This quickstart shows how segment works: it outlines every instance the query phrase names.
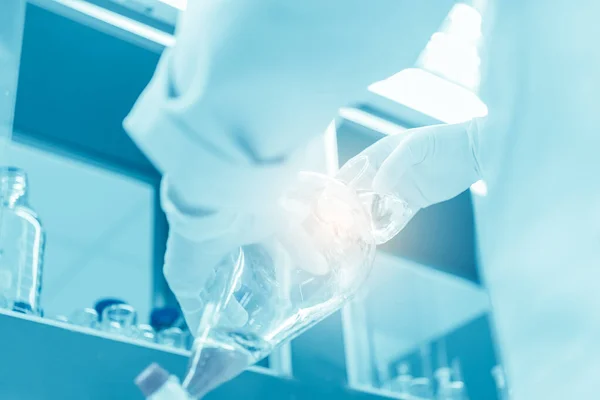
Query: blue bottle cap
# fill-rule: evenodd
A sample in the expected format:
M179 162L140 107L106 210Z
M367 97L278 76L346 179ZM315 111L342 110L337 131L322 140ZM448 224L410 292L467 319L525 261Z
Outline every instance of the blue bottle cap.
M165 307L163 308L157 308L152 311L150 317L150 325L157 331L163 330L174 326L175 323L181 318L181 314L178 308L172 307Z
M99 321L101 321L103 312L106 308L116 304L127 304L126 302L120 299L110 298L104 298L106 299L102 299L98 300L94 306L94 308L98 314Z

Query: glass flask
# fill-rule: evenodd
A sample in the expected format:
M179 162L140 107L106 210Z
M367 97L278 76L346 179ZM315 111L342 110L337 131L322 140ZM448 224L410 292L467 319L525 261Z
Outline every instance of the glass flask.
M42 288L42 273L45 238L45 234L38 216L28 205L28 185L26 173L21 169L13 167L1 167L0 172L0 293L10 302L10 307L15 311L30 314L40 315L40 295Z
M114 304L105 308L102 313L101 326L103 331L113 333L115 333L126 336L132 336L137 317L135 309L127 304Z
M297 336L342 307L351 298L367 279L375 256L375 246L388 240L404 227L413 214L405 201L389 196L378 195L371 190L371 183L376 171L367 158L359 157L343 167L336 179L308 171L300 173L296 181L282 197L279 204L284 222L274 235L262 242L241 247L224 259L203 290L205 307L195 341L189 371L183 383L193 398L200 398L217 386L241 373L245 368L266 356L279 344Z
M418 210L411 208L407 202L401 199L391 195L377 193L373 191L372 184L378 169L380 165L375 163L375 161L364 155L359 155L351 160L343 166L337 175L336 179L353 189L368 212L370 216L371 226L371 230L375 244L383 244L392 238L401 231L412 218Z

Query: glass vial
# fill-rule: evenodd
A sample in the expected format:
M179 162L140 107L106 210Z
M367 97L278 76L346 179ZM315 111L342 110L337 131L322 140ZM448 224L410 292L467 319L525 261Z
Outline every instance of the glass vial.
M75 311L71 314L70 322L75 325L79 326L93 329L97 329L98 325L98 314L95 309L89 308L82 308L84 309L79 309Z
M126 336L132 336L137 317L135 309L127 304L114 304L104 309L102 315L102 330L106 332L114 333Z

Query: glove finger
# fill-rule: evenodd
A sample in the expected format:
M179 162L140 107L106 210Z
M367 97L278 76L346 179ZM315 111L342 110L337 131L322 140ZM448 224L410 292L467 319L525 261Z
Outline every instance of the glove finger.
M215 252L210 248L209 243L198 243L190 240L172 231L169 235L167 243L167 250L165 255L164 274L171 289L178 298L181 297L192 298L199 295L201 291L209 282L213 276L214 271L213 266L220 264L223 259L225 253Z
M369 162L377 169L381 167L382 164L404 140L412 134L418 131L420 129L413 129L405 131L405 132L390 136L385 136L364 150L357 156L355 158L362 156L368 158ZM344 165L340 171L341 172L349 162Z
M374 179L374 188L376 192L391 194L404 200L415 210L426 207L432 204L450 199L468 188L474 182L479 179L479 174L477 162L474 156L467 128L469 124L458 124L456 125L441 125L424 128L416 131L400 144L382 164Z
M397 147L411 135L414 130L410 130L400 134L384 137L345 163L337 173L336 178L350 186L356 190L364 190L368 191L373 190L373 182L377 172L383 163L394 151Z
M418 184L414 182L413 177L410 173L411 169L423 162L428 155L432 150L434 137L426 133L416 132L404 141L400 143L392 153L385 159L374 178L373 185L374 190L379 193L392 194L404 200L413 207L422 208L424 200Z

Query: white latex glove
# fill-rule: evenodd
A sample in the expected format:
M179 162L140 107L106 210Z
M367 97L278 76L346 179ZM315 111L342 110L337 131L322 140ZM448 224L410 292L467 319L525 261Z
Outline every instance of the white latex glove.
M275 209L268 215L235 214L231 219L226 218L230 214L192 215L182 213L173 202L168 190L168 180L163 180L161 195L162 206L167 214L171 228L169 234L165 259L164 273L171 289L175 293L191 331L196 332L206 305L210 302L219 299L224 286L221 282L228 277L233 269L232 258L229 254L236 253L238 246L256 242L258 237L264 237L260 241L264 251L272 258L279 281L284 282L291 269L291 262L314 275L324 275L330 269L316 242L300 223L310 210L296 210L292 213L281 208ZM247 312L237 301L235 297L231 297L221 313L219 325L235 328L244 325L248 318ZM267 234L275 232L275 236Z
M481 178L477 154L480 119L469 122L451 125L438 125L412 129L400 134L383 138L362 152L357 157L367 157L372 165L377 169L373 182L373 190L378 193L393 195L407 202L410 208L415 212L430 205L450 199L465 191L472 184Z

